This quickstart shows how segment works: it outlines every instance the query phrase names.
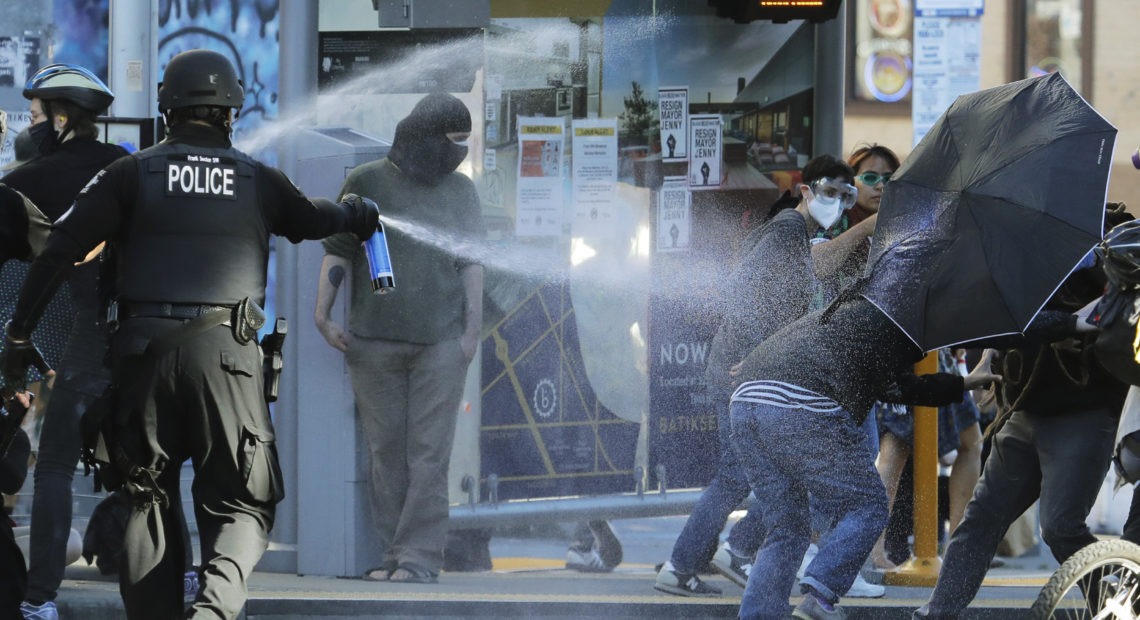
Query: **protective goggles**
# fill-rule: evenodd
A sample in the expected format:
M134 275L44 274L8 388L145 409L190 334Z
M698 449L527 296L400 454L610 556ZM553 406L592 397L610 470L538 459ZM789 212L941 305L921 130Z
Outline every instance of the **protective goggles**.
M893 173L888 172L883 174L871 171L866 171L856 176L856 179L867 186L874 186L880 183L886 183L891 177Z
M858 191L855 186L825 177L812 181L809 187L817 198L826 203L831 203L834 201L839 201L844 209L849 209L855 204L858 196Z

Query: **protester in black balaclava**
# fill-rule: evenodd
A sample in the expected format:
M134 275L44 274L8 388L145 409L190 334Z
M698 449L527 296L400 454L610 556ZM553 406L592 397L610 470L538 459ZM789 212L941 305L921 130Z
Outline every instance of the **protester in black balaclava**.
M396 281L395 287L382 295L373 295L360 241L340 234L325 240L314 319L327 344L344 353L353 386L356 411L368 450L370 505L381 552L380 563L363 574L366 580L433 584L444 567L444 549L449 537L448 468L467 370L478 349L482 325L483 273L477 246L487 237L478 193L472 180L456 170L467 154L466 140L472 128L471 116L460 100L448 94L424 96L398 125L388 157L358 165L346 176L341 192L367 197L379 204ZM348 302L348 325L341 326L330 313L342 283L353 280ZM488 536L466 537L471 549L486 545ZM447 239L441 243L428 243L428 239Z
M407 174L423 184L435 185L446 175L454 171L467 156L468 150L466 139L472 128L470 113L460 100L448 94L431 94L423 98L414 108L410 114L398 123L393 144L388 156L389 160Z

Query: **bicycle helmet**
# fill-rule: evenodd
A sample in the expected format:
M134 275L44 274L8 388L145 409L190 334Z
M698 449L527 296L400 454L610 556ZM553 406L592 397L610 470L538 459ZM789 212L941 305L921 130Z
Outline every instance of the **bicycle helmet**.
M104 113L114 100L114 95L104 82L87 69L76 65L64 64L51 64L40 69L26 83L22 93L26 99L38 98L47 101L58 99L67 100L96 115Z
M196 49L177 54L167 63L162 80L158 86L158 103L160 112L165 114L168 110L198 106L228 107L240 110L244 102L243 83L238 77L233 64L223 55L212 50Z
M1110 281L1122 290L1130 290L1140 288L1140 220L1130 220L1113 227L1096 247L1095 252L1103 263L1105 272Z

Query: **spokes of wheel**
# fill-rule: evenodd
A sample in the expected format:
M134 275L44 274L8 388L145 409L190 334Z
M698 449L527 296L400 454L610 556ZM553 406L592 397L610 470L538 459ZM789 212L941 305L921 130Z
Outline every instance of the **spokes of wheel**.
M1039 619L1058 618L1119 620L1140 620L1140 547L1123 540L1105 540L1089 545L1072 556L1057 570L1041 592L1031 611L1032 616Z

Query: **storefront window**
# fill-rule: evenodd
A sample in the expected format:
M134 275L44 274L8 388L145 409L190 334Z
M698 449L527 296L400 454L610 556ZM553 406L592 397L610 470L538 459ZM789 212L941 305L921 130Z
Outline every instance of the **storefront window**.
M851 48L847 54L850 61L848 85L850 84L849 100L855 107L884 112L895 111L900 114L909 114L912 83L912 42L913 8L911 0L854 0L850 5L849 22L851 26L849 37Z
M1019 8L1023 10L1024 36L1023 56L1021 66L1023 73L1021 77L1031 77L1055 72L1059 72L1078 90L1088 95L1091 91L1091 38L1088 33L1092 23L1092 2L1088 0L1024 0L1024 4Z

